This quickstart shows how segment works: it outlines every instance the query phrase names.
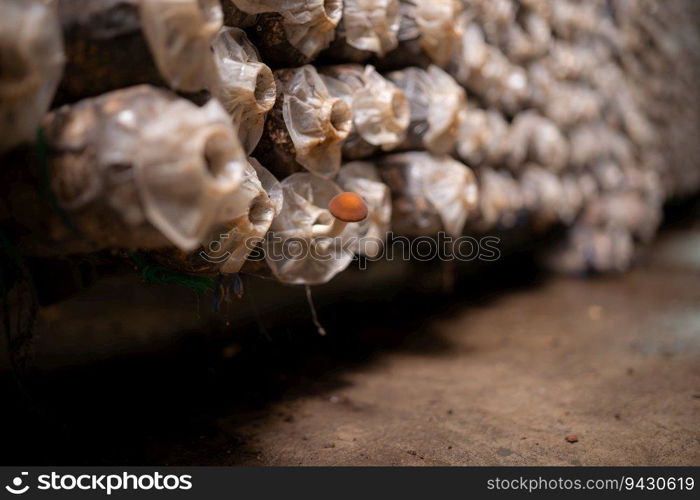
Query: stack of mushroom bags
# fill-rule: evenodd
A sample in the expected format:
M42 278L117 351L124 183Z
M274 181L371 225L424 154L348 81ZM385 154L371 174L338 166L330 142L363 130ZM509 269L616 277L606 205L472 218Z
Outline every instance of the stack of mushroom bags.
M10 69L0 76L0 153L4 155L1 223L13 225L17 246L38 257L90 252L106 249L137 250L176 270L204 274L248 272L295 284L323 284L345 269L357 254L378 259L388 231L404 236L486 234L526 224L535 232L561 225L568 230L559 245L548 250L546 261L566 272L619 271L630 266L638 249L654 237L666 199L691 195L700 188L700 44L697 3L690 0L293 0L1 0L0 53Z

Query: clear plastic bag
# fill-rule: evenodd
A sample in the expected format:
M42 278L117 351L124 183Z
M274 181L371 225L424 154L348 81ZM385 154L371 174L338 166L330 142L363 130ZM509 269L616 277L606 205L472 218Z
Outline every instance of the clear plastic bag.
M455 52L461 34L457 20L462 9L461 0L434 0L429 2L421 1L416 1L415 21L421 34L421 47L438 66L445 67Z
M313 66L308 65L292 70L284 70L292 73L278 89L278 99L282 99L282 112L284 121L295 149L296 161L308 170L316 174L329 177L335 175L340 167L342 142L346 139L352 127L352 112L350 106L340 98L331 96L325 84Z
M343 0L343 16L338 29L344 38L347 44L359 50L371 52L381 57L398 46L398 33L400 17L399 12L399 0Z
M404 94L398 87L383 77L370 65L364 66L352 64L325 67L322 76L330 93L335 96L344 99L352 108L353 128L344 145L344 151L351 157L359 157L352 149L363 148L357 142L361 140L371 145L380 147L385 151L396 147L404 138L410 119L409 103Z
M473 212L477 205L479 193L473 172L465 165L447 156L435 156L425 152L411 152L389 155L380 159L380 174L391 190L393 198L393 214L392 227L397 233L412 236L429 235L444 230L455 237L461 235L467 219Z
M571 211L564 186L558 176L537 164L526 164L522 169L522 173L519 180L523 199L523 206L534 220L537 229L541 229L559 222L570 222Z
M144 33L160 73L172 88L186 92L195 92L209 88L216 80L216 68L211 48L212 41L223 25L223 14L218 0L147 0L139 2Z
M262 136L266 113L273 107L276 97L276 88L272 71L261 61L256 49L246 36L244 31L237 28L223 27L212 44L217 65L219 78L211 90L232 117L233 124L238 130L238 135L247 153L251 153Z
M558 272L568 274L601 273L622 272L628 270L632 264L635 254L635 248L633 240L629 232L613 224L602 227L590 227L585 225L577 224L570 229L566 241L548 251L543 258L546 265Z
M348 267L353 258L353 243L358 237L360 229L358 223L341 223L333 217L328 208L331 199L342 191L338 185L331 181L308 173L295 173L281 181L284 198L282 210L273 222L263 244L266 262L274 275L281 282L293 284L323 284Z
M69 218L81 216L80 225L92 240L114 246L125 246L113 241L109 219L99 218L107 214L127 227L137 228L150 224L181 250L190 251L205 242L211 228L221 221L222 211L234 199L243 180L247 161L227 115L219 103L213 100L201 108L166 91L147 86L136 86L82 101L73 106L64 107L48 116L45 125L47 142L52 151L51 162L51 183L58 202Z
M230 197L227 204L222 207L220 219L226 221L212 231L212 237L202 255L208 261L221 264L219 271L228 274L239 272L251 252L261 243L273 220L281 211L283 204L282 186L276 178L253 158L249 158L249 163L246 167L243 180L234 197Z
M0 152L6 151L23 142L30 142L35 139L40 120L48 109L61 77L65 58L61 30L56 16L55 7L49 3L36 0L8 0L3 2L0 20L0 59L3 67L0 76Z
M519 185L508 172L485 167L481 167L477 172L479 191L478 219L476 223L478 229L484 231L496 228L506 229L514 227L518 220L520 211L524 208L522 192Z
M511 63L499 48L487 42L484 32L485 27L464 13L457 23L460 27L460 41L447 67L450 73L463 85L470 91L475 92L487 106L495 107L508 114L515 114L529 103L530 97L530 84L527 71L523 67Z
M552 121L529 109L518 114L513 121L508 132L506 162L512 171L518 170L529 160L556 172L562 171L569 161L569 144L564 135Z
M410 122L407 142L402 145L408 149L418 149L423 147L436 154L442 154L449 153L455 148L461 116L461 112L466 102L466 94L463 88L456 83L453 78L435 65L431 65L427 71L417 68L408 68L390 73L387 77L404 92L410 104Z
M335 30L342 16L343 10L343 0L230 0L241 10L250 14L277 13L281 15L286 37L290 45L309 58L315 57L319 52L328 46L335 36Z
M461 112L460 124L458 133L457 152L460 158L470 165L475 166L501 163L506 155L509 130L509 125L501 114L493 109L486 110L475 107L464 107Z

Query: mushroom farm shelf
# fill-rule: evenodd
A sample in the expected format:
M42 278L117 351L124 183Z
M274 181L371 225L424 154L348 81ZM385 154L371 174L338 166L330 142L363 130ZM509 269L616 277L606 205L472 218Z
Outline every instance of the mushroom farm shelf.
M2 239L3 300L32 272L32 262L108 254L110 265L155 266L186 281L247 273L290 284L313 285L329 282L359 256L380 261L387 233L412 238L500 234L522 227L532 237L557 227L561 236L543 252L543 260L555 270L581 274L625 271L656 234L666 201L693 196L700 188L700 4L694 0L343 0L1 0L0 48L3 70L0 74L0 235ZM302 246L302 258L287 250Z

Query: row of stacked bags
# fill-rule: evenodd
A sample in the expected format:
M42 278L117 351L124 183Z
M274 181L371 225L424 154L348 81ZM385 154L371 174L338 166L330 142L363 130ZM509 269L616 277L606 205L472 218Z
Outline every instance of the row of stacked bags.
M174 271L205 276L251 273L285 283L310 285L328 282L358 255L377 259L388 232L407 237L488 234L525 224L533 234L557 227L566 228L542 258L551 268L570 273L625 271L656 233L667 200L688 197L700 189L700 4L693 0L35 0L0 0L0 155L0 224L20 253L40 257L77 255L107 250L139 254ZM303 256L289 254L289 242L307 247Z

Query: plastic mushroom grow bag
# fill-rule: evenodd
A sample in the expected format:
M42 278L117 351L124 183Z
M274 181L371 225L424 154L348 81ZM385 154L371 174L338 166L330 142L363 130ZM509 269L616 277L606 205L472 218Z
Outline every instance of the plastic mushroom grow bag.
M570 201L562 182L558 176L536 164L528 164L523 167L523 172L519 180L521 189L523 205L532 218L536 229L543 229L558 222L571 223L576 213L576 199Z
M332 181L307 173L296 173L282 180L283 198L282 209L273 222L263 244L266 262L275 278L284 283L309 285L326 283L337 274L348 267L353 258L353 244L357 240L360 230L358 223L345 223L335 218L329 210L329 204L334 197L342 192L340 187Z
M595 196L590 196L577 222L590 227L600 227L611 224L626 230L638 241L645 243L650 242L662 219L662 198L661 180L655 172L620 166L611 161L603 161L591 169L599 189Z
M459 157L471 166L488 165L498 164L504 161L508 146L509 130L509 125L501 113L494 109L486 110L470 106L464 108L461 112L459 129L458 133L457 150Z
M390 229L392 216L391 193L388 186L383 182L375 165L371 163L358 161L345 164L341 169L337 178L338 183L343 190L360 194L368 206L368 217L363 221L358 223L358 243L354 251L358 254L373 258L380 255L387 235Z
M350 64L328 67L323 69L322 77L329 91L332 95L343 99L352 109L353 127L342 148L343 156L348 159L356 159L369 156L380 149L386 151L394 148L404 139L410 120L410 107L404 93L395 85L381 76L371 65L365 66Z
M454 53L459 40L460 30L457 20L462 9L461 0L439 0L430 2L410 0L407 2L415 4L414 19L420 34L420 40L421 46L435 64L441 67L445 67Z
M276 90L274 78L270 69L260 61L258 51L247 38L243 30L225 27L217 35L212 45L219 76L218 80L212 88L212 92L219 100L232 118L233 124L238 130L238 136L247 153L252 152L260 139L263 129L266 114L273 107L276 97Z
M473 172L465 165L447 156L435 156L425 152L410 152L385 156L380 159L380 174L391 190L393 200L392 219L393 230L399 234L411 236L431 235L443 230L454 236L461 235L466 221L476 207L479 196L476 182Z
M495 228L508 229L515 226L524 207L522 194L520 186L507 171L497 170L486 167L482 167L476 171L478 181L479 191L478 217L475 222L475 226L478 230L485 231Z
M64 59L63 46L60 27L56 17L54 5L45 2L32 0L8 0L3 2L0 20L0 61L2 61L2 71L0 75L0 129L2 133L0 140L0 152L6 151L21 143L34 141L41 118L48 109L62 74Z
M477 94L486 105L497 108L506 114L513 115L529 104L530 97L530 84L527 71L523 67L511 63L498 47L487 43L482 26L472 20L466 12L460 18L458 23L461 27L458 49L454 51L451 62L447 66L448 71L469 91Z
M327 177L333 177L340 167L342 143L347 137L352 127L352 109L343 99L331 95L326 85L313 66L307 65L302 67L275 71L277 94L276 104L265 122L265 130L254 156L280 178L304 168L312 173Z
M255 44L263 54L263 59L270 62L274 67L287 66L296 66L307 63L314 59L319 52L327 47L335 37L335 30L342 16L343 10L343 0L230 0L241 11L248 14L259 14L257 28L249 32Z
M543 260L545 265L557 272L567 274L606 273L622 272L628 270L632 264L635 254L635 249L633 239L628 231L613 224L602 227L590 227L583 224L576 224L569 231L566 241L544 253Z
M216 74L214 61L210 51L211 43L223 24L223 14L218 0L148 0L139 2L144 32L150 48L160 72L172 88L187 92L194 92L207 88Z
M456 83L452 77L436 66L432 65L427 71L417 68L410 68L390 73L387 77L404 92L410 104L410 123L406 139L400 146L404 149L425 149L436 154L443 154L450 153L454 150L458 134L462 110L466 102L466 94L463 88Z
M283 191L280 182L254 159L249 157L249 162L246 166L243 179L235 195L228 198L226 203L222 206L219 218L222 222L212 229L210 241L199 254L199 257L215 266L220 273L230 274L239 272L250 254L263 240L273 220L282 211L283 201Z
M551 30L546 18L539 13L526 8L517 13L515 22L510 23L501 28L500 45L504 48L504 52L511 61L524 64L533 59L544 56L553 47ZM520 22L516 22L519 17Z
M147 86L137 86L82 101L72 106L65 106L50 114L43 125L49 154L48 174L52 192L61 210L82 237L96 247L146 248L173 245L184 251L190 251L205 243L211 229L220 219L223 208L230 204L243 180L247 162L228 117L218 102L213 101L201 108L166 91ZM56 237L72 235L65 227L58 225Z
M545 65L539 62L535 62L528 67L528 80L531 86L531 102L540 112L564 130L578 124L594 120L602 115L603 107L602 96L587 85L581 82L563 81L556 80Z
M399 0L343 0L343 15L336 31L336 38L328 50L328 55L337 60L361 62L372 56L381 57L398 46L398 35L400 19Z
M425 67L432 63L444 68L449 63L459 46L461 35L460 26L457 21L462 8L461 0L436 0L432 1L414 0L400 0L400 17L398 37L399 41L399 47L387 55L385 63L387 67L396 68L408 66L416 66Z
M556 125L550 120L530 110L517 114L508 132L506 162L512 171L518 170L529 161L539 164L555 172L559 172L568 164L569 156L569 146L568 141Z

